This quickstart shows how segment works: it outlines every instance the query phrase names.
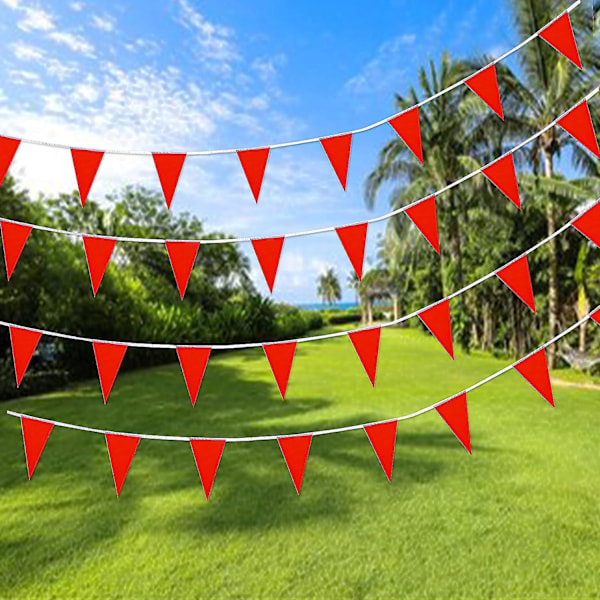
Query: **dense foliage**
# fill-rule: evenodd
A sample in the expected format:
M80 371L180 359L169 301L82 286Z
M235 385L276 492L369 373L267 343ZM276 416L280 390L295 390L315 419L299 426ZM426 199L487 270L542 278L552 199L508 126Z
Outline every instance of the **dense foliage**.
M82 239L33 230L10 282L0 277L0 309L3 320L16 324L106 340L193 344L230 343L282 339L302 336L309 328L321 326L319 320L292 307L277 305L257 293L250 279L247 258L232 244L203 245L199 251L184 300L180 299L166 250L163 245L124 243L117 244L97 296L92 295ZM19 190L14 180L8 176L0 189L1 217L95 234L176 239L200 239L219 236L205 232L200 220L188 214L174 214L168 211L161 196L143 188L127 188L101 207L89 199L83 211L77 194L32 200L27 192ZM44 336L18 393L25 394L62 384L71 379L92 376L96 369L91 344L76 342ZM17 395L7 328L0 330L0 399ZM132 368L176 360L175 352L168 350L129 348L122 368Z

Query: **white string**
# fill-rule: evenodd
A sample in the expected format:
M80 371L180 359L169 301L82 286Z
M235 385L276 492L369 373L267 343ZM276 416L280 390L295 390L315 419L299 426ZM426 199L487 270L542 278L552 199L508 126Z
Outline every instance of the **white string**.
M519 50L539 35L545 29L564 15L570 12L580 4L582 0L577 0L546 25L523 41L481 69L418 103L415 107L420 107L463 84L472 77L503 60ZM323 139L345 135L362 133L383 125L392 119L414 108L414 106L384 119L361 128L342 133L328 135L326 136L270 145L268 148L281 148L318 142ZM22 143L69 149L88 150L107 154L130 155L151 155L154 153L148 151L104 150L77 147L53 142L35 140L22 138ZM255 148L246 148L242 149L229 149L183 152L172 152L195 156L206 155L227 154L245 150L250 150Z
M269 342L255 342L232 344L206 344L182 345L162 343L136 342L110 341L80 336L19 325L0 320L0 326L14 327L55 337L76 341L105 343L142 348L171 349L186 347L209 347L216 350L229 350L259 347L270 344L283 344L292 342L301 343L339 337L373 328L373 326L294 339ZM437 301L425 307L396 319L376 326L382 328L399 324L435 306L458 296L494 276L503 269L538 249L569 228L577 219L600 203L600 198L589 207L553 233L501 267L483 276L460 289Z
M558 121L581 104L588 101L600 91L600 86L594 89L580 101L538 132L521 142L509 151L487 164L440 189L422 198L416 200L409 204L377 217L341 226L333 226L274 236L253 238L247 237L211 239L189 239L169 240L161 238L148 238L120 236L99 235L67 230L29 223L1 217L0 221L28 227L37 230L68 236L82 238L86 236L98 238L114 240L118 242L162 244L168 241L189 242L199 242L203 245L212 244L237 243L276 237L290 238L317 234L334 231L339 228L362 224L368 224L386 220L398 214L405 212L427 198L440 195L446 192L477 175L493 164L512 154L542 135L548 130L556 125Z
M389 422L406 420L416 417L429 411L462 394L466 394L480 387L507 372L537 352L549 346L568 334L587 321L593 313L600 309L600 305L586 316L524 357L457 393L433 404L412 413L395 418L354 425L322 430L292 434L239 437L198 437L172 436L118 432L91 428L33 416L8 410L7 415L31 419L48 423L60 427L100 434L110 434L135 437L145 439L167 441L216 440L225 441L229 443L239 442L271 441L281 438L310 435L317 436L362 429L369 426Z

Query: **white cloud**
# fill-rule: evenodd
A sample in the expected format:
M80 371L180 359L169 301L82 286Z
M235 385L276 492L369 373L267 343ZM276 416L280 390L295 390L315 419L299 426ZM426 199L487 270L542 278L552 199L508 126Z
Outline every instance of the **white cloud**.
M239 53L233 41L233 31L229 28L210 22L202 14L195 10L189 0L176 0L181 13L176 18L177 23L194 32L195 36L194 45L197 57L205 61L207 65L228 72L231 68L231 64L239 58Z
M75 2L71 2L69 6L73 11L78 12L82 11L84 7L84 5L83 3L78 1L73 1Z
M74 89L74 95L76 99L86 102L91 103L95 102L100 96L100 92L95 79L92 75L88 75L83 83L77 84Z
M50 33L48 37L53 41L58 44L64 45L73 51L82 53L92 57L94 50L93 45L83 37L72 33L55 31Z
M44 58L45 54L44 51L37 47L28 44L21 41L17 41L13 46L13 51L16 58L20 60L27 61L32 61L41 62Z
M14 10L18 9L20 5L20 0L0 0L1 3Z
M16 24L20 29L27 32L36 31L40 31L47 32L55 29L55 20L53 15L40 8L23 7L24 17ZM15 8L19 8L20 5L16 5Z
M99 30L106 32L110 32L114 31L116 22L113 17L106 16L93 15L91 23L93 27Z

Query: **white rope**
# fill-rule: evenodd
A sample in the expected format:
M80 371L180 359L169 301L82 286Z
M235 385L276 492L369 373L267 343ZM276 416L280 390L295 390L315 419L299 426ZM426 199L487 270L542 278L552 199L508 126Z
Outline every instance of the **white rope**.
M302 338L269 342L255 342L232 344L203 344L183 345L159 343L111 341L74 335L19 325L0 320L0 326L14 327L55 337L76 341L94 343L94 342L115 344L141 348L174 349L184 347L209 347L216 350L230 350L260 347L266 344L281 344L293 342L302 343L344 336L356 332L372 329L373 326L358 328L358 329L318 335ZM504 265L445 297L425 307L396 319L376 326L382 328L396 325L416 316L425 311L437 305L454 298L460 295L494 276L503 269L538 249L568 229L577 219L600 203L600 198L589 207L553 233Z
M369 426L395 421L407 420L425 413L464 393L468 393L480 387L507 372L537 352L549 346L568 334L587 321L595 311L600 309L600 305L586 316L524 357L474 384L460 392L412 413L395 418L348 426L293 434L240 437L194 437L145 434L119 432L86 427L33 416L8 410L7 414L11 416L36 420L55 425L55 426L94 433L130 436L145 439L166 441L219 440L230 443L237 442L271 441L280 438L308 435L315 436L325 435L362 429Z
M362 224L384 221L413 207L431 196L438 196L446 192L477 175L493 164L512 154L539 137L557 124L559 120L579 105L590 100L600 91L600 87L596 87L585 97L541 130L520 143L509 151L487 164L438 190L409 204L374 218L340 226L331 226L317 229L260 238L241 237L237 238L203 239L187 239L173 240L161 238L148 238L121 236L100 235L62 229L28 223L11 219L0 217L0 221L28 227L38 230L66 236L83 238L85 236L114 240L118 242L162 244L168 241L191 242L200 242L202 245L249 242L253 240L268 239L275 237L290 238L332 232L339 228Z
M545 29L564 15L570 12L580 4L582 0L577 0L563 12L535 33L481 69L420 102L415 106L420 107L463 84L472 77L503 60L519 50L535 38ZM368 131L384 124L414 107L412 107L384 119L361 128L342 133L328 135L326 136L270 145L268 148L281 148L318 142L323 139L351 134L356 134ZM108 154L129 155L151 155L154 153L149 151L103 150L77 147L59 143L22 138L22 143L68 149L89 150ZM185 154L189 156L211 155L235 153L239 151L253 149L255 148L241 148L239 149L229 149L183 152L168 152Z

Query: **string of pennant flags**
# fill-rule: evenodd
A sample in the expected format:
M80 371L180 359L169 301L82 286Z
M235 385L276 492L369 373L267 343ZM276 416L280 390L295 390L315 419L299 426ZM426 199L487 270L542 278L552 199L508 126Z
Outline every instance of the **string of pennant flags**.
M171 206L183 166L188 156L236 153L254 198L258 202L269 154L271 149L320 142L344 191L345 191L353 136L387 123L391 126L420 162L424 162L420 128L419 108L443 94L464 84L488 105L500 118L504 118L495 65L515 52L531 41L539 37L581 69L581 62L569 15L570 11L580 4L578 0L561 14L528 38L478 71L408 109L370 125L346 133L277 144L259 148L197 151L182 153L112 150L96 150L76 148L63 144L5 137L0 137L0 186L20 143L35 144L70 149L82 206L84 206L100 165L105 154L152 155L167 207Z
M448 398L407 415L387 420L298 434L272 435L250 437L222 438L171 436L117 432L86 427L37 417L7 410L8 415L18 417L21 423L28 476L31 480L54 426L105 435L106 443L117 496L120 494L141 439L169 441L182 441L190 444L205 496L208 501L226 443L264 441L277 441L293 482L296 492L300 495L309 453L313 437L317 436L363 429L388 480L392 480L398 422L415 417L435 409L470 455L472 451L467 404L467 394L514 368L551 406L555 407L553 392L546 360L546 348L583 324L590 318L600 325L600 307L596 307L592 312L531 353L460 392Z
M267 238L232 238L201 240L174 240L120 236L98 236L0 218L0 224L8 281L12 275L31 232L34 229L56 234L82 238L94 297L98 291L117 242L138 243L156 243L165 245L180 296L183 300L199 249L201 244L251 242L269 289L272 294L285 238L335 231L338 236L359 279L362 275L366 241L369 224L387 219L404 212L424 236L438 254L440 253L436 204L436 197L481 173L521 210L521 204L513 154L551 128L557 125L572 136L596 157L600 159L600 152L588 103L598 92L600 88L595 88L582 100L548 125L495 160L451 183L427 197L417 200L410 204L369 220L344 226L330 227Z
M513 260L442 299L422 309L375 327L361 328L351 331L336 332L304 338L274 342L254 342L239 344L182 345L159 343L107 341L28 327L0 321L1 325L9 328L16 382L19 387L42 335L83 342L92 343L104 402L106 404L128 347L171 349L176 350L192 405L195 405L212 350L227 350L256 347L263 348L283 401L286 393L297 344L348 335L373 388L375 383L381 331L385 327L395 325L417 316L453 360L454 356L450 308L450 300L490 278L496 276L535 313L536 307L528 260L528 255L572 226L600 248L600 198L580 214Z

